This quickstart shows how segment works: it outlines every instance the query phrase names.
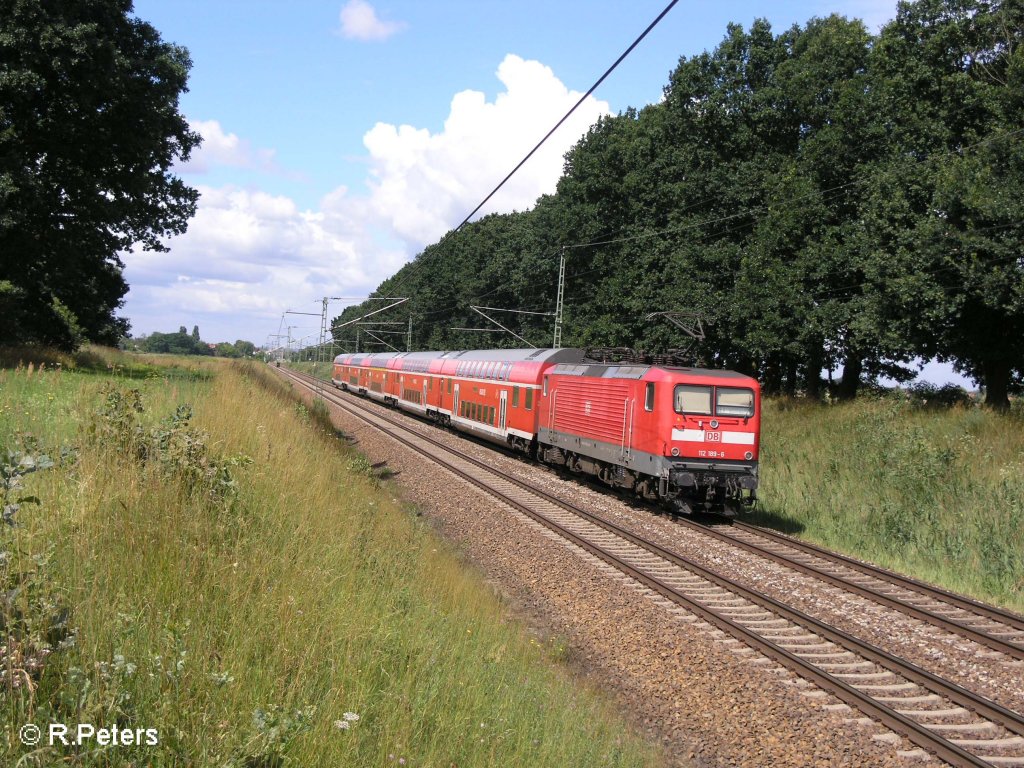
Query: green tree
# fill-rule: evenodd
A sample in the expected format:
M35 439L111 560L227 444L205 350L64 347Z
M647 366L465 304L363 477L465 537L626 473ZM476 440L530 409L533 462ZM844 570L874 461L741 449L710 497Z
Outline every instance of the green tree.
M195 209L197 194L169 171L176 160L185 160L200 140L177 109L191 63L186 49L164 42L152 26L134 17L131 0L0 0L0 283L19 294L19 312L13 322L0 322L0 342L29 341L72 347L80 338L114 344L127 328L127 321L114 316L127 291L120 254L138 245L150 250L165 250L160 238L183 232Z
M1024 10L1019 3L970 0L921 0L901 4L896 19L884 28L874 54L875 87L886 107L892 140L890 163L876 178L869 218L876 245L876 282L886 304L888 319L915 339L922 354L947 360L985 386L987 404L1003 410L1009 406L1008 393L1024 380L1024 259L1021 255L1021 223L1024 219L1024 45Z
M146 352L188 355L201 355L208 356L214 354L206 343L196 340L182 328L176 333L153 333L138 342L141 350Z
M236 349L240 356L246 357L254 355L256 348L253 342L242 340L236 340L234 343L234 348Z

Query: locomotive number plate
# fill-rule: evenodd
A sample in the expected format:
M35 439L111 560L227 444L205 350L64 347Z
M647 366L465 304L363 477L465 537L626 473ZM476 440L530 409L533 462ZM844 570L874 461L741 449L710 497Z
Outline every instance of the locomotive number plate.
M721 442L721 432L705 431L705 442Z

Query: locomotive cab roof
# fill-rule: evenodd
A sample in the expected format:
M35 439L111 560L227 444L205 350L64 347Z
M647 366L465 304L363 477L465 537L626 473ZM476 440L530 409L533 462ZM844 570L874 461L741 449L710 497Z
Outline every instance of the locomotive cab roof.
M584 376L593 378L644 379L649 373L662 372L687 376L731 379L752 380L749 376L730 370L695 368L672 366L624 364L586 363L582 364L557 364L550 372L555 375L572 376Z

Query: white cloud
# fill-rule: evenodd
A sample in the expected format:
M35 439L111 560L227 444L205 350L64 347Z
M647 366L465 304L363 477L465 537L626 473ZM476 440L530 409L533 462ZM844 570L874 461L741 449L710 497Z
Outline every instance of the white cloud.
M410 245L422 246L437 239L469 213L579 99L582 93L569 90L545 65L509 54L500 64L496 75L506 88L490 103L482 92L468 90L454 95L443 131L432 135L427 129L379 123L363 137L371 159L371 210ZM589 97L560 129L495 196L481 214L530 208L541 194L553 192L563 167L563 155L599 116L609 113L608 103Z
M171 242L169 253L140 252L125 255L126 276L131 287L126 308L136 333L169 330L199 322L205 340L246 338L261 343L269 329L275 330L284 309L319 312L315 300L325 295L365 296L384 276L397 270L407 258L402 250L381 248L363 225L359 199L348 200L344 188L332 193L334 212L301 211L290 198L235 188L200 187L200 206L186 233ZM289 322L318 325L316 318L299 316Z
M175 169L182 174L205 174L215 166L257 169L266 171L275 170L274 151L267 149L255 149L248 141L241 139L234 133L226 133L218 121L190 121L191 129L201 134L204 139L199 148L193 151L188 162Z
M322 296L364 296L426 245L460 222L582 95L563 86L547 66L509 54L496 71L504 90L491 102L480 92L465 91L455 95L442 131L378 123L363 139L369 154L369 195L354 195L342 186L324 196L315 210L302 210L291 198L254 189L197 185L202 197L187 233L168 242L170 253L135 252L124 257L130 290L125 309L136 333L170 330L199 323L204 339L214 341L245 338L262 344L268 332L275 332L285 308L318 313ZM609 106L590 97L492 200L483 213L528 209L541 194L552 192L561 173L564 153ZM248 167L262 156L240 137L223 131L216 121L196 121L209 143L194 161L204 170L216 166ZM292 317L288 322L318 328L317 317ZM332 305L332 315L342 308Z
M384 21L378 18L376 11L370 3L365 0L349 0L341 10L340 15L341 28L340 32L345 38L366 41L374 41L385 40L404 28L405 24L400 22Z

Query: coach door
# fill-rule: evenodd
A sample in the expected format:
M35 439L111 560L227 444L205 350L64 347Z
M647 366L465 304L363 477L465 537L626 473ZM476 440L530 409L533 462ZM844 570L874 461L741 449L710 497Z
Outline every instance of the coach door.
M422 401L424 408L428 408L428 379L424 378L422 387L423 393L423 397Z
M460 402L460 387L459 382L455 383L454 392L453 408L452 413L453 418L461 415L459 410Z
M508 392L503 390L500 394L499 415L499 425L502 432L506 431L507 400L508 396Z

